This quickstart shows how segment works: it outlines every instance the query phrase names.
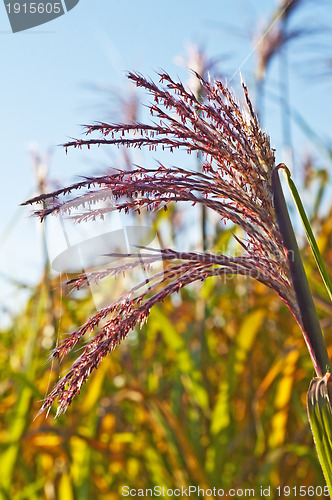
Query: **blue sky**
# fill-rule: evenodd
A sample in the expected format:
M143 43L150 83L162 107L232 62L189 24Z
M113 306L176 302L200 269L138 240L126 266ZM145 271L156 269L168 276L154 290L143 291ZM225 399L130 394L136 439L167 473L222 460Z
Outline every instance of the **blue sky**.
M112 87L128 92L125 70L134 70L152 76L161 68L186 80L188 75L176 62L176 56L186 57L185 44L191 42L203 47L210 57L221 57L220 69L230 76L235 74L230 85L238 92L240 68L247 83L252 86L255 57L252 36L276 6L276 0L212 0L208 3L196 0L187 0L163 2L154 0L117 2L109 0L80 0L79 4L67 14L51 22L24 32L12 34L4 5L0 4L0 55L2 72L0 82L1 116L1 163L2 181L0 229L0 304L18 305L23 302L16 287L11 286L3 274L22 282L35 283L40 276L42 258L40 237L36 221L28 217L28 211L17 206L33 193L35 184L30 149L36 146L42 155L51 150L50 177L59 183L72 182L79 175L98 171L111 160L103 151L96 152L70 151L68 155L56 145L64 142L70 136L80 136L79 124L109 118L110 108L102 103L105 97L96 87ZM295 25L302 26L325 26L330 30L321 34L318 47L310 41L296 42L289 52L291 72L291 98L304 117L322 137L331 139L331 78L325 78L322 84L315 76L320 64L319 58L332 57L331 31L332 9L326 0L315 2L308 0L294 18ZM271 99L266 105L266 126L272 135L272 142L278 147L281 143L279 107ZM311 148L308 140L295 126L291 133L303 152ZM272 92L280 76L277 65L272 71L268 89ZM311 62L303 64L304 53Z

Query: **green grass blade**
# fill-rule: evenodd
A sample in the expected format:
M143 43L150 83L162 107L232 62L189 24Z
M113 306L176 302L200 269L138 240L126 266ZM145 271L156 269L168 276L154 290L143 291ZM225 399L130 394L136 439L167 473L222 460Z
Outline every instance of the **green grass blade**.
M307 396L307 409L312 432L315 444L325 479L331 495L332 489L332 411L330 394L328 386L330 382L331 374L327 373L324 377L312 379Z
M331 372L331 366L323 336L310 289L297 242L289 215L282 189L278 173L279 169L287 168L284 164L280 164L272 171L272 184L273 200L278 227L281 234L283 244L287 252L287 258L301 319L301 328L316 372L319 377L323 376L326 372Z
M310 223L307 217L301 200L297 189L291 177L289 169L285 165L281 166L285 175L289 187L293 197L293 199L299 214L306 233L307 238L309 242L311 248L317 265L324 283L330 298L332 301L332 283L324 263L315 238L311 228Z
M149 322L152 329L155 325L160 331L163 336L165 342L176 354L176 361L179 372L182 377L182 382L188 393L192 398L207 415L209 411L209 400L207 392L204 386L201 372L197 368L183 338L178 332L172 323L164 313L161 308L155 306L150 313L150 318Z

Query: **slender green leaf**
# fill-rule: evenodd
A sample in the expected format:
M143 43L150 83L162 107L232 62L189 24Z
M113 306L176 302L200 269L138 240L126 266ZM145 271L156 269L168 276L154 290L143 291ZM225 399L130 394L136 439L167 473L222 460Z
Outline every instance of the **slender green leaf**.
M150 322L152 326L156 321L167 345L176 352L177 356L176 359L179 371L182 375L183 382L187 390L203 411L208 411L208 396L202 380L202 375L195 366L185 342L174 326L161 309L155 306L150 314Z
M327 373L324 377L313 379L310 384L307 396L307 410L316 448L327 485L332 493L332 411L330 394L328 386L330 382L331 374Z
M315 238L311 228L311 226L306 214L300 197L297 189L291 177L289 169L285 165L282 168L288 183L295 204L299 214L307 236L307 238L311 248L317 265L324 283L330 298L332 301L332 283L326 268Z

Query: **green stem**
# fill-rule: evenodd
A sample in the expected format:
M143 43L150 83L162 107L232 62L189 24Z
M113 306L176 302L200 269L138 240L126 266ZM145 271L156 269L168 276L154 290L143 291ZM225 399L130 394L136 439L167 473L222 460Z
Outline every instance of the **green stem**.
M321 466L329 491L331 499L332 491L332 436L331 399L330 395L331 383L331 374L327 373L323 378L315 378L311 381L307 396L307 410L314 441Z
M290 269L292 281L299 309L301 321L301 327L316 373L320 377L331 371L331 367L319 322L312 297L294 232L288 212L278 173L279 168L285 168L285 164L280 164L274 170L272 174L272 184L273 198L276 214L277 221L284 245L287 251L287 257Z

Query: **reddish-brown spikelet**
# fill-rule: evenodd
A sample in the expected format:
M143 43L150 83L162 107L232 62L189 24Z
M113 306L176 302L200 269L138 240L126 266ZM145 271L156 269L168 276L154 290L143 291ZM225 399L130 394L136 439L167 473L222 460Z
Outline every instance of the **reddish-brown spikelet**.
M137 86L146 89L154 98L149 110L156 121L149 124L115 124L99 123L87 126L87 135L98 132L102 138L77 140L65 144L65 148L107 144L121 145L128 147L179 148L202 155L202 172L197 172L159 164L156 169L136 168L130 171L115 171L104 176L87 178L80 182L54 192L31 199L25 204L43 202L47 207L35 212L41 219L50 214L66 214L78 222L94 219L114 210L156 210L177 201L186 201L192 204L202 204L218 213L221 219L229 220L238 225L246 232L246 242L239 241L245 251L244 257L233 257L205 252L179 252L169 249L157 250L141 248L137 254L121 255L126 260L123 264L72 279L67 283L78 287L93 280L97 281L107 276L115 276L141 265L149 266L157 261L163 260L165 269L136 286L109 306L99 311L77 331L71 333L63 343L54 350L52 356L62 359L77 343L86 332L95 330L102 320L106 322L88 343L69 371L44 401L41 411L48 410L58 398L58 413L66 410L75 395L102 359L119 344L136 325L144 323L153 305L190 283L210 277L241 274L253 277L276 291L301 325L284 248L278 228L272 201L271 175L275 165L274 154L267 136L261 131L244 85L246 111L240 108L230 92L220 81L208 82L196 75L205 91L205 101L201 102L179 82L175 82L165 73L160 74L160 86L138 74L129 73L129 77ZM71 192L86 188L85 193L67 199ZM112 202L101 209L96 203L101 201Z

